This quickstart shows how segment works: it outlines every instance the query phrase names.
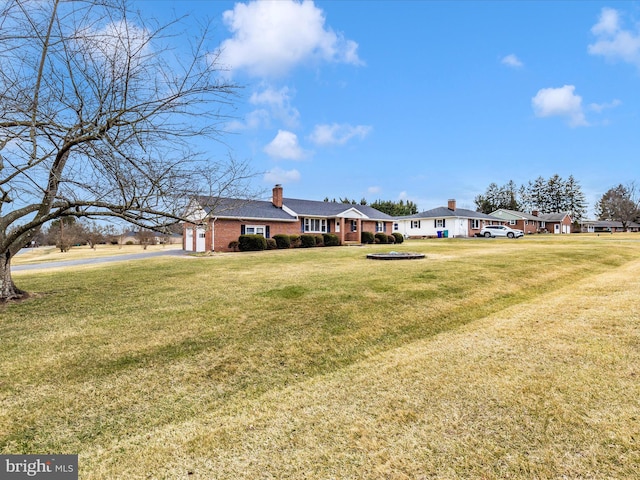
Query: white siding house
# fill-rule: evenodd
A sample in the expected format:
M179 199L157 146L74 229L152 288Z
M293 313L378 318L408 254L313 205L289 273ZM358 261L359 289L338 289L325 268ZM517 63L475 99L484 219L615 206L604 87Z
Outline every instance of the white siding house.
M456 200L448 200L448 207L439 207L412 215L395 218L393 231L401 233L406 238L451 237L471 237L480 232L481 228L485 225L503 223L500 219L472 210L456 208Z

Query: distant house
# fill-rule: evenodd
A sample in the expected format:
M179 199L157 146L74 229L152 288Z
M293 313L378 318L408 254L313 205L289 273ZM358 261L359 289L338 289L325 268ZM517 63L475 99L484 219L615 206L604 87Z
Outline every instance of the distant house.
M182 235L177 233L163 234L145 229L145 234L141 235L139 231L129 230L122 233L119 237L119 243L124 245L131 244L138 245L141 243L141 239L144 238L148 240L148 244L161 245L171 244L173 245L182 243Z
M546 231L546 222L536 215L507 209L499 209L491 213L492 216L498 218L511 228L522 230L525 234L538 233Z
M231 251L230 243L238 240L239 236L245 234L257 234L270 239L277 234L291 235L335 233L341 244L361 241L361 234L365 231L373 233L383 232L388 234L392 233L393 218L369 206L287 198L283 198L283 186L277 185L273 188L271 201L264 201L230 198L200 196L192 200L189 215L191 222L184 224L183 249L187 251L203 252L208 251Z
M545 223L545 228L550 232L556 234L570 234L572 229L572 219L568 212L562 213L541 214L537 216Z
M525 234L538 233L542 233L567 234L571 233L572 219L568 213L561 213L541 214L536 211L529 213L506 209L499 209L491 213L491 215L500 219L507 225L513 228L522 230Z
M479 233L484 225L503 223L498 219L490 215L466 209L457 208L455 200L451 199L446 207L439 207L408 216L397 217L394 222L393 230L400 233L407 238L452 237L472 237Z
M580 226L580 231L586 233L607 233L624 232L625 230L621 222L617 221L593 220L583 220L579 222ZM626 231L632 232L636 232L640 231L640 224L633 222L628 222Z

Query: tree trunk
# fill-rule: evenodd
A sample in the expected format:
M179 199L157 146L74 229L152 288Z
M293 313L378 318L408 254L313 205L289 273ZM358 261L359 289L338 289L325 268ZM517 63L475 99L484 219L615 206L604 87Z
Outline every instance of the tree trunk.
M0 256L0 302L6 302L12 300L17 300L25 298L28 296L27 292L21 290L16 287L11 276L11 260L12 256L8 250Z

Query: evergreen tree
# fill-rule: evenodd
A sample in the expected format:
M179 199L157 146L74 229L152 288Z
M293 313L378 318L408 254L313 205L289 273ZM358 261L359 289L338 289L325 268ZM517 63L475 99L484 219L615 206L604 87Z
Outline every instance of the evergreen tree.
M370 205L370 206L378 210L391 216L406 216L418 213L418 208L416 204L409 200L405 201L401 200L397 202L389 200L384 201L382 200L377 200Z
M499 209L519 210L520 206L518 199L518 188L512 179L506 184L500 187L493 181L488 187L484 195L479 195L475 197L474 201L477 207L476 211L489 214Z
M584 195L579 184L571 174L565 183L566 210L571 214L573 220L579 220L583 218L586 213L587 207L585 195Z

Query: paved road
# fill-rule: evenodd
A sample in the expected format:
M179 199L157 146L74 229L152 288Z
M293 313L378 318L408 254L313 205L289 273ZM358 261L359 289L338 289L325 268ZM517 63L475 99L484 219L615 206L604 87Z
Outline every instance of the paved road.
M56 268L83 265L90 265L115 262L142 259L151 257L166 256L184 256L187 252L177 249L170 249L170 250L155 252L146 252L135 254L130 254L118 255L107 257L80 259L65 261L48 262L26 265L16 265L11 267L12 272L52 268Z

